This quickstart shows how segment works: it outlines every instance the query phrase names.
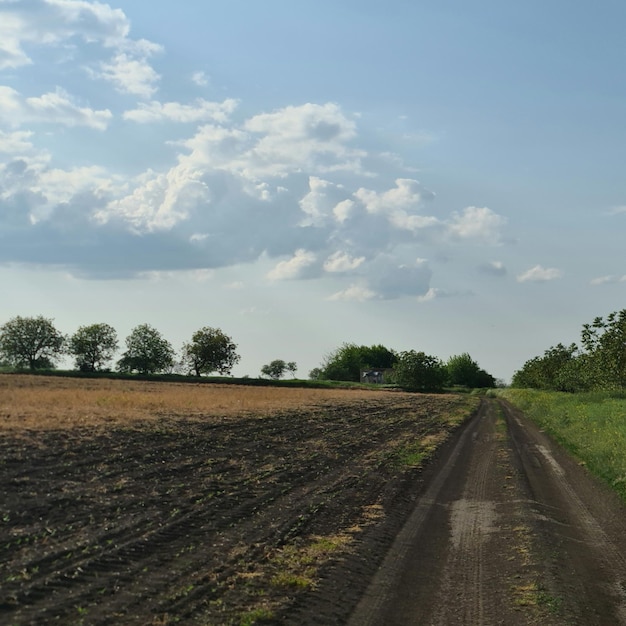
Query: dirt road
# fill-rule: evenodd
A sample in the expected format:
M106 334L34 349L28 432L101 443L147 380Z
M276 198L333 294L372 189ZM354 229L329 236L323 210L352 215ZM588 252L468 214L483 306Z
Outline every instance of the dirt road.
M607 625L626 624L626 507L514 408L499 400L485 400L480 412L463 431L440 464L348 623L352 626L382 625L519 624L562 624Z

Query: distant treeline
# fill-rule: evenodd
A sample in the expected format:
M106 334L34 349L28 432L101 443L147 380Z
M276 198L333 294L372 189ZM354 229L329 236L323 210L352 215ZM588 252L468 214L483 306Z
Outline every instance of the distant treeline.
M352 384L383 382L414 391L441 391L446 387L485 388L496 387L497 380L484 370L466 353L450 357L446 363L421 351L412 350L397 352L381 345L363 346L345 343L325 357L320 367L312 369L309 376L311 386L329 386L336 382ZM113 357L120 346L115 329L104 322L80 327L73 335L65 336L55 326L53 320L43 317L16 317L0 326L0 367L33 371L52 371L61 357L68 355L74 358L75 372L83 376L112 374ZM145 323L133 328L125 341L126 349L114 365L116 376L154 377L163 375L169 379L182 375L200 377L217 373L230 376L233 366L240 361L236 343L219 328L204 327L194 332L189 342L184 343L179 355L158 330ZM275 359L261 368L261 375L277 382L287 372L291 372L295 380L296 362Z
M530 388L571 392L604 390L609 391L626 389L626 309L608 314L606 318L596 317L592 323L583 325L581 333L581 347L574 343L568 346L560 343L546 350L544 354L529 360L512 378L512 387Z

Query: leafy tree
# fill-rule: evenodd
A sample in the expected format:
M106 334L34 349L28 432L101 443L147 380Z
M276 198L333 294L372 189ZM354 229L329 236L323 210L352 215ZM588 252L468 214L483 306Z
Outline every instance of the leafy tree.
M412 391L441 391L447 379L447 373L445 365L436 357L427 355L423 352L417 352L412 350L401 352L398 356L397 361L394 366L394 377L397 384L403 388Z
M119 372L138 372L142 374L152 374L170 370L174 364L175 352L170 342L163 338L159 331L147 324L142 324L133 329L125 341L127 349L123 354L117 365Z
M234 365L241 359L236 351L237 347L230 337L217 328L204 327L192 334L192 342L183 344L182 355L183 363L197 376L217 371L221 374L230 374Z
M69 340L68 345L68 352L75 356L76 369L93 372L102 369L112 358L118 347L117 333L113 327L104 323L99 323L86 326L81 326Z
M264 375L276 380L280 379L284 374L287 369L287 363L283 360L277 359L262 367L260 372Z
M624 389L626 385L626 308L618 312L613 312L607 316L605 321L602 317L597 317L592 324L584 324L582 334L582 343L586 351L591 357L592 370L596 380L596 386L608 389L615 388Z
M42 317L23 317L17 316L0 327L0 355L13 366L22 367L29 367L31 370L54 367L56 361L64 351L65 337L54 327L53 320Z
M480 367L471 357L467 352L462 354L450 357L446 364L446 368L448 373L448 380L449 384L463 386L471 388L482 388L486 387L491 388L495 387L496 382L494 378Z
M360 369L381 368L391 368L398 358L395 352L381 345L365 346L359 346L353 343L345 343L327 356L320 369L321 373L320 378L330 380L352 381L356 382L360 381Z
M515 373L512 379L512 387L531 388L571 392L589 389L592 385L590 361L588 355L581 355L576 344L565 346L560 343L545 351L543 357L536 357L527 361L521 369Z
M293 378L295 378L295 374L297 370L297 366L296 362L288 362L286 365L287 370L291 373Z
M310 370L309 375L309 379L312 380L320 380L324 379L324 374L323 370L319 367L317 367Z

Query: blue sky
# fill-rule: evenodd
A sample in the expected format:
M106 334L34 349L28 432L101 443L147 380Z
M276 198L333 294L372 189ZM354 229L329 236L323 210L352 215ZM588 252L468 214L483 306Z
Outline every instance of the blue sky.
M173 2L128 0L109 4L79 0L0 0L0 279L4 294L0 324L16 315L46 315L66 334L87 323L106 322L115 326L122 341L135 325L146 322L158 328L177 348L202 326L219 326L237 342L242 359L234 373L257 376L262 365L276 358L297 361L302 378L343 342L422 350L443 359L467 351L494 376L506 379L527 360L556 343L578 341L581 324L625 306L626 136L626 45L623 40L626 4L608 1L595 6L580 2L330 1L227 0Z

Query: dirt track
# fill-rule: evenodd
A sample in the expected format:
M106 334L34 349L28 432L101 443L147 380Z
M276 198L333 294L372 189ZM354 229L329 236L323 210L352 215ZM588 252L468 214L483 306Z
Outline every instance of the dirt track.
M555 624L608 625L626 624L626 507L518 412L503 402L486 400L479 415L466 428L436 468L430 468L435 473L348 623L352 626L483 624Z

